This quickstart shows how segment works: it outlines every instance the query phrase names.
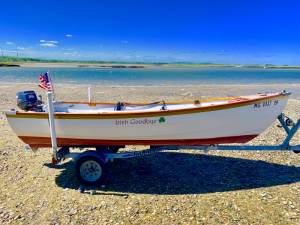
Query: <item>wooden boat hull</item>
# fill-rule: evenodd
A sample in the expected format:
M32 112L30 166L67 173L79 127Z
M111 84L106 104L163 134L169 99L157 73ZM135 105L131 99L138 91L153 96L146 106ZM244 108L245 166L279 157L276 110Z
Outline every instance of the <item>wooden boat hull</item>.
M277 93L277 94L262 96L245 101L235 101L229 104L180 110L169 110L156 112L138 113L128 113L124 112L108 114L106 113L83 114L73 113L55 113L55 125L56 129L58 146L88 146L111 145L193 145L210 144L233 143L244 143L249 141L261 133L274 122L277 117L283 110L287 102L288 96L283 94ZM48 113L26 112L13 112L11 111L6 113L7 118L10 125L17 135L26 143L33 147L50 147L51 144L48 117Z
M213 144L236 143L245 143L251 140L258 135L240 135L242 136L221 137L217 138L195 139L181 139L159 140L107 140L85 139L63 138L57 138L58 146L96 146L107 145L111 146L116 145L159 145L159 146L166 145L196 145ZM28 144L33 147L51 147L51 141L50 137L36 137L18 136L23 142Z

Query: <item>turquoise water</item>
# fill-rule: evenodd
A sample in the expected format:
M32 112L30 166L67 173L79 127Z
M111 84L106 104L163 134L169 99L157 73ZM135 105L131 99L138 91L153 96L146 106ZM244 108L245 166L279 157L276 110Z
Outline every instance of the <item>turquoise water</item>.
M300 70L265 69L235 68L173 68L163 69L159 68L141 69L136 69L84 68L51 68L50 71L55 82L56 83L96 84L109 85L156 85L186 85L209 84L253 84L296 83L300 83ZM46 68L0 68L0 83L10 82L23 83L38 83L38 75L46 71Z

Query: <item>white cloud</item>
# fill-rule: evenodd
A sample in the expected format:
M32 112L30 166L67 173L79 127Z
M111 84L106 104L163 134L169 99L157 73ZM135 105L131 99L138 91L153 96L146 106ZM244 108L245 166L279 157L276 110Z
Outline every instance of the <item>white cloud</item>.
M30 48L20 47L22 46L17 46L17 49L20 50L26 50Z
M40 42L40 46L47 47L56 47L58 43L58 41L50 40L49 41L47 40L41 39Z
M64 36L70 38L74 36L71 34L67 34Z
M75 49L69 48L62 48L62 50L69 51L73 51Z
M7 41L6 40L6 45L13 45L14 43L15 42Z
M2 50L2 52L9 53L17 53L17 51L13 50Z
M126 44L128 44L130 42L126 40L122 40L121 43Z
M40 40L40 43L49 43L58 44L58 41L49 40L51 41L44 40Z
M57 45L53 43L41 43L40 46L47 47L56 47Z
M65 55L76 56L78 55L77 52L64 52L63 54Z

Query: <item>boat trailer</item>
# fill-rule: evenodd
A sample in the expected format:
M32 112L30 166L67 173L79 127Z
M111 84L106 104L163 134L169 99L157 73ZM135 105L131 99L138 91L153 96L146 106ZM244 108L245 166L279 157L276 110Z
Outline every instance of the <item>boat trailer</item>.
M122 159L142 157L165 150L179 150L183 149L188 150L201 150L206 153L210 150L229 150L265 151L292 151L295 153L300 153L300 145L290 145L290 142L297 132L300 126L300 118L295 122L291 119L282 113L277 118L280 124L278 127L283 128L286 134L286 136L282 143L278 145L208 145L186 146L151 146L147 149L139 151L121 152L117 154L118 148L113 151L100 151L88 149L87 151L81 152L70 152L70 147L62 147L58 149L56 140L56 136L54 118L54 113L52 93L48 92L49 126L50 126L51 142L53 153L52 163L55 164L61 163L65 159L72 158L76 163L76 175L81 183L89 185L100 185L104 180L106 172L106 163L111 162L115 159ZM109 148L105 149L109 150Z

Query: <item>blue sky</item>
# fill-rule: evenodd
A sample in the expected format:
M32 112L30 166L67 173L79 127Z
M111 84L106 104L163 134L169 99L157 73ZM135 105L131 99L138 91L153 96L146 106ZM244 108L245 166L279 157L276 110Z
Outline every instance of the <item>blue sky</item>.
M300 63L300 2L287 0L283 1L264 1L221 0L199 1L139 0L76 1L12 1L1 1L0 18L0 44L3 54L10 55L16 55L16 50L20 56L90 60L144 61L149 62L174 62L179 61L225 63L256 63L263 64L267 63L296 65Z

